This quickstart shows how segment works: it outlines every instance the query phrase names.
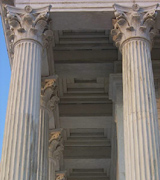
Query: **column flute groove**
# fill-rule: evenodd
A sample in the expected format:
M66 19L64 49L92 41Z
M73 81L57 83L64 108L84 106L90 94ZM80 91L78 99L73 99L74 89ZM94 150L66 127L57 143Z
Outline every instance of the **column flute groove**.
M2 166L0 177L1 180L35 180L37 175L37 162L38 138L39 116L40 102L41 80L41 56L43 40L42 35L43 35L43 31L47 24L48 17L49 7L45 7L44 9L36 9L32 10L31 6L26 6L25 9L18 9L15 7L9 6L5 7L7 17L6 22L9 28L8 35L13 38L10 43L13 48L14 46L14 54L9 95L6 117L6 123L5 128L3 149L2 156ZM37 17L41 13L43 13L43 16ZM41 24L43 21L43 25Z
M151 51L152 42L154 33L156 32L154 23L156 19L156 11L157 5L145 8L140 7L135 3L131 8L127 7L123 7L118 5L114 5L116 18L114 21L114 28L112 31L113 38L116 43L117 47L119 47L122 52L123 70L123 83L124 123L124 136L125 148L126 180L160 180L160 147L159 140L158 119L154 83L153 76L150 49Z

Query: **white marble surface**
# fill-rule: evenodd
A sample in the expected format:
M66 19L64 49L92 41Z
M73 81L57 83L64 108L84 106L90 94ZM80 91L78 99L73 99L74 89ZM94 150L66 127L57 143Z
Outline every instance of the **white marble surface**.
M48 0L44 2L43 0L38 1L34 0L15 0L15 5L18 7L23 7L28 4L33 6L34 7L40 7L45 4L47 5L50 4L52 5L52 9L51 11L55 12L59 11L58 12L68 11L70 12L77 11L81 12L82 11L113 11L113 4L117 3L117 0L78 0L71 0L67 2L68 1L62 0ZM137 3L141 5L142 6L147 6L159 3L159 0L154 0L150 1L146 0L135 0L135 3ZM119 0L118 3L125 6L130 6L134 3L132 1L128 0ZM145 5L144 3L145 1Z
M49 145L48 141L49 137L49 117L48 112L45 108L41 106L40 109L40 115L39 130L38 147L38 151L37 170L37 180L47 180L48 178L48 149Z
M36 10L33 12L32 8L27 6L25 10L20 10L10 6L6 6L7 13L7 17L6 22L10 28L8 32L8 37L11 38L10 45L13 52L13 61L11 78L8 102L7 110L5 127L3 148L2 157L2 168L0 176L0 180L19 180L23 179L30 180L35 180L37 175L37 162L38 136L39 122L40 102L41 74L41 69L42 38L42 34L48 18L48 10L40 11ZM42 11L44 14L44 16L38 16ZM36 15L33 13L36 11L37 11ZM36 20L37 20L37 24L35 25Z
M49 121L52 121L52 123L54 126L51 128L55 128L54 116L53 111L56 105L56 98L52 99L54 98L52 97L57 97L56 90L57 88L56 79L54 78L50 79L44 79L46 80L42 81L41 88L41 100L40 115L39 130L38 149L38 165L37 180L45 180L49 178L50 179L48 176L50 173L48 175L48 172L50 172L51 167L49 167L50 165L50 161L48 157L49 143Z
M124 147L124 131L123 106L123 97L122 78L122 74L110 74L109 87L109 96L112 100L114 104L114 110L113 114L114 120L116 124L117 132L117 175L116 179L119 180L125 180L125 164Z
M116 44L122 51L123 73L123 99L124 111L124 137L125 155L126 179L133 180L141 180L143 179L148 180L152 179L156 180L160 179L160 154L159 138L158 121L155 91L152 68L150 51L152 46L152 41L154 36L155 28L154 24L156 17L156 6L148 7L149 9L141 8L137 5L132 6L132 8L128 8L115 5L115 11L116 19L114 22L113 39L115 40Z

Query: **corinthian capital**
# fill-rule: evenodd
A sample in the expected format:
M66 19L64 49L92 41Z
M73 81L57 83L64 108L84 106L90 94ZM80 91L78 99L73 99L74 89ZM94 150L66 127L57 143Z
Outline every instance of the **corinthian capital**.
M112 35L117 47L121 47L124 42L132 38L142 38L146 40L151 43L152 43L153 37L154 37L156 33L155 22L157 14L156 10L157 10L158 5L151 6L147 7L140 7L139 5L135 4L131 7L125 7L115 4L114 7L115 11L115 15L116 19L113 20L114 29L111 32Z
M36 41L42 44L42 39L43 41L42 35L44 35L44 31L47 25L47 22L49 17L49 13L51 6L49 6L41 8L36 9L32 9L31 6L27 6L23 9L18 8L11 6L7 5L5 6L6 12L6 23L8 31L7 34L9 36L9 40L14 43L15 43L20 40L25 39L31 39ZM50 33L45 33L48 34Z

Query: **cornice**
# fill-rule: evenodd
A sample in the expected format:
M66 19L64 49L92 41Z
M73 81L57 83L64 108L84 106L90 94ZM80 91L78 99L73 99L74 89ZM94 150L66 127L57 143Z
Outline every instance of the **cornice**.
M34 7L40 7L42 3L44 5L51 4L52 6L51 12L75 12L100 11L113 11L113 1L109 0L67 0L69 1L63 0L48 0L44 2L44 0L41 0L37 2L36 0L16 0L15 6L19 7L23 7L28 4L32 5ZM123 6L132 6L133 2L133 1L128 0L124 0L122 1L118 1L119 4ZM148 6L153 5L157 3L157 0L155 0L151 1L149 0L145 2L145 7L146 6ZM143 0L140 0L135 2L141 6L143 6L144 5L144 1Z

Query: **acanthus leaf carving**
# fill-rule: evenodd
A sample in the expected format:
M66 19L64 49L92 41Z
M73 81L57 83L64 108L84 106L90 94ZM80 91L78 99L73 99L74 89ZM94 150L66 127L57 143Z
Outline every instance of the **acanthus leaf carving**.
M60 160L62 154L64 149L63 140L62 134L63 130L64 129L57 129L53 130L50 134L49 143L49 157L54 160L55 163Z
M57 86L56 81L56 79L46 79L42 82L41 93L42 94L44 95L47 89L49 89L49 88L53 90L54 91L55 90Z
M49 109L53 111L56 104L56 102L57 104L59 100L58 96L58 92L57 81L56 83L57 79L44 79L46 80L42 81L41 90L41 101L43 105L44 106Z
M49 13L51 8L51 6L47 6L42 8L34 9L33 10L31 6L27 6L23 9L18 8L13 6L7 5L4 7L6 16L5 21L6 27L8 32L6 33L8 36L8 38L10 50L9 50L11 54L12 54L14 50L13 49L14 45L19 41L25 39L29 39L34 40L43 46L43 42L44 38L43 35L45 30L47 30L47 26L49 17Z
M50 136L49 143L50 143L54 140L60 141L59 140L63 137L61 136L62 134L62 129L57 129L53 130L50 134Z
M115 4L114 3L115 15L115 16L117 18L112 21L114 28L111 32L113 39L114 40L117 47L120 47L120 51L123 43L127 40L133 38L142 38L146 40L152 44L154 36L155 36L157 31L156 32L155 22L157 14L156 9L157 11L158 5L159 4L153 5L155 6L143 7L138 6L140 5L135 4L134 3L132 7L125 7Z
M56 173L56 180L67 180L66 171L59 171L57 172Z

